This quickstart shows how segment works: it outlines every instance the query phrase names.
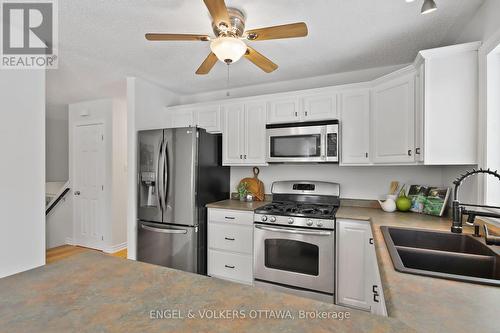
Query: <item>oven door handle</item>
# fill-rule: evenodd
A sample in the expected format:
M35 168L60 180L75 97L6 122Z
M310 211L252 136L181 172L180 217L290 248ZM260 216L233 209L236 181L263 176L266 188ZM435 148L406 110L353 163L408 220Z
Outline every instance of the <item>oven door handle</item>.
M278 232L296 234L310 235L321 236L331 236L333 232L327 231L316 231L300 230L296 229L280 228L270 227L258 225L255 225L255 228L262 230L276 232Z

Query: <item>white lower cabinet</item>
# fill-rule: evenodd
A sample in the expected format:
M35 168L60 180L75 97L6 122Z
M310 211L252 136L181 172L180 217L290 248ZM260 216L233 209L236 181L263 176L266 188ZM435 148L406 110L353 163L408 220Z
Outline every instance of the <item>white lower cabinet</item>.
M216 209L208 209L208 229L207 233L208 247L208 275L219 278L251 285L253 284L253 212Z
M336 272L336 303L342 305L364 310L373 313L386 316L387 314L383 292L378 267L370 221L337 219L336 248L337 259Z

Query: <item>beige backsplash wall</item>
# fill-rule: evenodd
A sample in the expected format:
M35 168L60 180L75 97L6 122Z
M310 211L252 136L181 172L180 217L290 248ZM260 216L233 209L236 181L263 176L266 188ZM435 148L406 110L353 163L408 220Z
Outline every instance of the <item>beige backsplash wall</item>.
M401 183L440 186L452 186L452 181L462 172L473 167L409 166L377 166L355 167L342 167L330 164L278 164L264 167L260 167L260 173L259 178L265 183L265 192L270 194L272 181L282 180L311 180L337 182L341 184L341 197L355 199L381 199L387 192L391 181L396 180ZM241 179L252 175L252 167L231 167L231 188L233 192ZM473 180L464 185L462 198L470 201L475 200L476 196L475 188L477 183Z

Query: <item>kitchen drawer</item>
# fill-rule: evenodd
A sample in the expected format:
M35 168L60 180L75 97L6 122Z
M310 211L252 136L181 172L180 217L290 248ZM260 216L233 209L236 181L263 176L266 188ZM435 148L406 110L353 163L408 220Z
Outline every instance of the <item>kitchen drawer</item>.
M251 255L253 246L253 225L243 226L245 225L238 225L227 223L212 222L208 224L208 244L209 248L243 253Z
M249 226L253 225L253 221L254 213L251 211L243 211L220 209L209 209L208 218L209 223L212 222L224 222L236 224L240 224Z
M253 259L251 255L247 255L234 253L229 253L208 249L208 275L215 277L246 283L251 285L253 282Z

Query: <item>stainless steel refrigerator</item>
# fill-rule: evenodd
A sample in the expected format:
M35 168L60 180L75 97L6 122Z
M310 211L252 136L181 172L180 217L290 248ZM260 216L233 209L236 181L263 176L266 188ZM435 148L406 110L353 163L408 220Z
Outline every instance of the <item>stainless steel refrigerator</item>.
M200 274L206 274L206 235L207 215L205 205L208 203L229 198L230 192L229 186L230 168L222 166L222 144L221 135L208 134L202 129L192 127L184 128L144 131L138 132L138 219L137 260Z

